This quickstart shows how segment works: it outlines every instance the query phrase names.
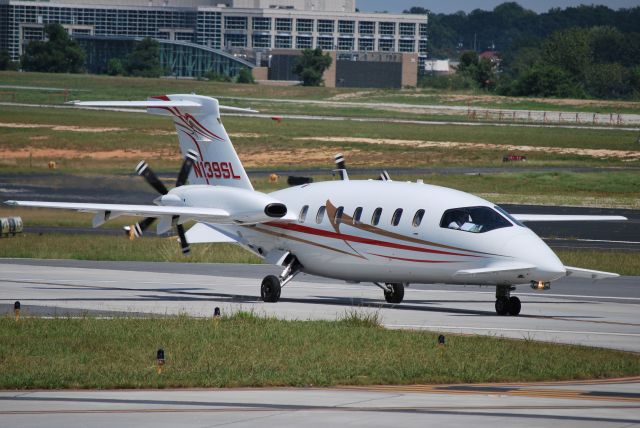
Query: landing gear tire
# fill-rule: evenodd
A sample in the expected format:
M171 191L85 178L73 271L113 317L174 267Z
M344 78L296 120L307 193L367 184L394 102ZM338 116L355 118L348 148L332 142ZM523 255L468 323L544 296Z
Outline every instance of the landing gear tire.
M398 304L402 302L404 295L404 285L401 283L391 283L387 285L388 289L384 293L385 300L389 303Z
M269 275L264 278L261 285L261 299L265 302L276 302L279 300L281 292L281 285L280 280L277 276L273 275Z
M507 310L509 314L510 315L515 316L519 315L521 308L521 303L519 298L514 296L513 296L508 299L507 304Z
M497 314L503 316L507 314L508 312L508 306L509 300L505 298L498 298L495 303L495 310Z

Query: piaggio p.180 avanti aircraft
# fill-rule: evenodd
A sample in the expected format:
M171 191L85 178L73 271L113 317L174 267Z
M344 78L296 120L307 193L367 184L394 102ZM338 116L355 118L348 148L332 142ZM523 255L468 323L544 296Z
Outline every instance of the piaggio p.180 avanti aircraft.
M92 226L97 227L109 220L122 215L146 217L130 228L130 233L139 236L157 219L157 233L164 233L176 227L184 254L189 252L189 243L218 242L235 242L273 264L284 267L280 276L268 275L261 283L261 298L266 302L278 302L283 287L301 272L353 282L371 282L383 289L386 302L397 304L403 300L405 286L411 283L474 284L496 286L496 312L501 315L519 315L521 301L511 294L516 285L529 284L535 288L548 288L550 282L568 275L596 279L618 275L565 266L545 243L521 222L538 221L627 220L618 216L574 216L509 214L493 203L464 192L417 182L396 182L388 179L378 180L349 180L342 157L335 158L342 180L306 184L266 194L255 191L221 122L220 110L252 111L220 106L217 99L195 95L170 95L151 98L147 101L75 102L80 107L145 107L148 113L173 117L184 159L175 187L169 191L143 160L136 169L160 194L153 205L141 205L16 201L7 201L9 205L66 209L95 213ZM182 224L189 221L197 222L186 234Z

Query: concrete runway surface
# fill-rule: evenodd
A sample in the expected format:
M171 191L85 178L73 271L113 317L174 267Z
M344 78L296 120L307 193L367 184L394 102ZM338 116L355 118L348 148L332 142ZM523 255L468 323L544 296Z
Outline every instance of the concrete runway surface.
M278 270L266 265L237 265L46 260L0 260L0 314L11 313L14 300L21 300L23 316L96 314L104 316L187 313L198 316L211 316L218 305L224 314L243 309L290 319L336 319L350 309L378 312L387 327L426 329L445 332L481 334L608 347L640 352L640 279L626 277L595 283L566 279L558 282L548 291L539 293L524 287L516 292L524 303L521 317L501 317L494 314L494 290L486 288L432 285L415 285L406 290L405 302L396 306L385 304L380 290L367 284L350 284L301 274L284 290L281 301L272 305L259 301L259 284L262 277ZM161 427L168 426L198 427L227 425L279 427L286 426L402 426L493 427L498 426L541 427L640 427L640 378L618 380L531 384L427 385L289 389L70 391L0 391L0 427L111 426Z
M264 265L188 264L110 262L0 260L0 311L9 313L15 300L21 301L23 314L58 315L97 311L101 315L117 312L151 313L160 315L185 313L197 316L212 316L215 307L220 307L223 314L241 310L253 310L258 313L288 319L337 319L352 309L365 312L377 312L384 324L390 328L424 329L443 332L480 334L612 348L640 352L640 280L635 277L625 277L596 282L567 278L554 283L550 292L540 292L521 285L515 293L522 299L523 308L520 317L499 317L494 312L495 288L433 285L413 285L406 289L404 302L399 305L386 304L380 289L370 284L352 284L300 274L283 290L281 300L275 304L262 302L259 297L259 285L264 276L278 272L277 268Z
M640 378L613 381L516 385L427 385L348 388L189 390L65 391L34 391L0 392L0 425L7 427L29 427L62 426L70 428L90 426L95 427L127 426L144 427L210 427L230 425L242 427L337 427L341 426L402 427L428 426L493 428L497 426L538 427L558 426L567 427L632 427L640 425Z

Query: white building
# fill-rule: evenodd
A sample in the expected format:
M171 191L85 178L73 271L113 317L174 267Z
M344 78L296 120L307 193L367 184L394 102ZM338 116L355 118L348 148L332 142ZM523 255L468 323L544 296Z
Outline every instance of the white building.
M427 51L427 15L421 15L356 12L355 0L82 0L21 1L16 0L0 0L0 49L7 49L14 60L18 59L28 41L44 39L44 25L56 22L62 24L71 34L106 37L149 37L190 42L218 49L241 49L254 50L319 48L340 51L417 53L419 58L419 67L423 69Z

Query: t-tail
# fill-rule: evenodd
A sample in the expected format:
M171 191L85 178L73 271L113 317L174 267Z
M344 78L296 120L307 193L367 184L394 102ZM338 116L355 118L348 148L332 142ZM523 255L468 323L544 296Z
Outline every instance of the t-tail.
M210 97L186 94L175 94L151 97L146 101L111 101L89 102L72 102L73 105L85 107L146 107L148 113L152 114L172 117L175 125L182 154L186 156L190 151L195 151L198 156L189 176L189 184L204 184L234 187L252 190L254 189L222 123L220 116L220 109L244 112L255 112L254 110L223 106L219 105L218 100Z

